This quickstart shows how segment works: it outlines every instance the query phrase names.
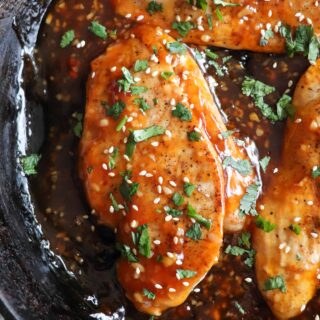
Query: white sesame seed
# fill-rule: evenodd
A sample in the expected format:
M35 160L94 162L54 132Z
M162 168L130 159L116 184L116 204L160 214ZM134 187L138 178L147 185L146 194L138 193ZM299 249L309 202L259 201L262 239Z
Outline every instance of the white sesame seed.
M143 15L139 15L136 20L138 21L142 21L144 18L144 16Z
M167 130L166 129L165 134L170 138L172 138L172 134L171 131Z
M311 231L311 236L316 239L317 237L318 239L318 233L312 232Z
M248 277L243 280L248 283L252 283L252 278Z
M128 155L124 154L126 155L123 155L124 159L129 162L130 161L130 157L129 159Z
M163 289L163 287L159 284L155 284L155 288L158 289Z
M188 287L189 286L189 282L185 281L181 284L184 284L182 285Z
M129 12L126 16L125 14L125 18L131 18L132 16L131 12L130 14Z
M179 240L178 237L175 236L173 239L174 244L178 244Z
M291 248L290 246L286 246L285 251L286 254L290 252Z
M151 73L151 69L152 68L148 67L145 72L146 74L150 74Z
M171 221L173 217L171 215L167 215L165 218L166 223L167 222Z
M306 202L308 206L313 206L313 204L314 204L312 200L309 200Z
M295 217L294 220L294 222L298 222L301 221L301 217Z
M162 185L163 183L163 177L160 176L158 179L159 184Z
M300 309L301 313L302 312L306 309L306 305L304 304L303 304Z
M162 189L161 185L158 185L157 187L157 191L160 195L162 193Z
M160 71L155 70L157 71L153 71L152 73L152 77L154 77L158 76L159 72Z
M110 172L107 174L111 177L115 177L115 173L114 172Z
M114 148L112 145L108 150L109 154L112 154L114 152Z
M135 272L138 276L141 272L140 269L138 267L135 269Z
M178 185L173 181L169 181L169 183L172 187L176 187Z
M135 220L134 219L131 223L131 226L132 228L136 228L138 226L138 222Z
M185 183L190 183L190 179L188 177L184 177L183 180Z
M139 211L139 209L137 205L132 205L132 209L136 211Z
M115 67L114 65L110 70L111 72L115 72L117 69L116 65Z
M182 265L183 264L182 260L178 259L176 261L177 266L178 265Z
M139 174L139 176L144 176L148 173L147 172L146 170L142 170Z
M154 204L156 204L160 203L161 199L159 197L154 199Z
M112 213L114 213L115 210L113 206L111 205L109 208L109 212Z
M159 142L158 141L155 141L151 142L151 145L154 147L158 147L159 146Z
M170 258L174 258L174 254L170 252L167 252L167 256Z
M172 293L176 292L177 291L173 288L169 288L168 291Z
M281 251L284 247L285 248L286 245L288 245L284 242L285 243L281 243L279 246L279 248Z
M146 176L148 178L153 177L153 174L149 173L147 173Z
M199 293L201 291L200 288L195 288L194 291L195 293Z
M104 170L108 170L108 167L106 163L104 163L103 162L102 167Z
M152 242L156 245L160 245L161 243L161 241L159 240L155 240Z
M173 97L170 101L170 105L175 106L176 105L176 101Z
M273 171L274 174L278 173L279 171L278 167L277 169L276 167Z

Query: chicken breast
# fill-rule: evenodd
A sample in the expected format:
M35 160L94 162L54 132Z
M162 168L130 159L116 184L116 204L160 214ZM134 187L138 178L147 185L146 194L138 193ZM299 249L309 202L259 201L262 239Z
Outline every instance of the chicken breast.
M315 1L285 0L263 1L244 0L212 1L206 0L202 1L194 0L112 0L116 12L121 15L144 24L150 24L171 30L170 34L175 37L182 37L184 42L203 45L213 45L233 49L243 49L261 52L279 53L284 51L285 43L279 32L280 24L295 27L303 23L312 24L318 36L320 32L320 8Z
M101 223L115 228L122 257L118 264L118 277L128 297L139 310L159 316L163 310L181 304L218 259L222 240L225 199L225 181L220 158L209 137L221 131L214 120L219 116L206 83L197 65L184 47L179 45L161 30L145 26L130 30L127 37L110 46L105 53L92 63L92 73L88 83L86 113L80 149L80 170L89 202ZM213 115L206 120L206 113Z
M319 284L320 240L320 212L319 191L320 145L320 61L315 65L310 67L300 80L295 92L293 102L296 110L295 121L288 120L281 166L277 175L273 176L270 185L263 196L261 203L264 207L260 212L262 218L273 224L274 230L267 232L257 228L254 234L254 245L257 252L256 261L256 274L260 289L273 312L279 319L287 319L299 315L304 309L309 300L313 297Z

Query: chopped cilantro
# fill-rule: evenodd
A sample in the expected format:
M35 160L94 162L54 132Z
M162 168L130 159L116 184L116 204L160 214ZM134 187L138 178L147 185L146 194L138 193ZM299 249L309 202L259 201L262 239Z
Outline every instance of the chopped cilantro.
M168 71L166 72L161 72L161 77L166 80L167 80L175 73L173 72Z
M213 30L213 21L212 14L208 14L207 16L207 20L209 28L209 30Z
M139 253L143 256L147 258L150 258L152 254L151 253L151 242L149 232L149 228L147 224L146 224L139 226L137 229L139 233L139 237L137 242L138 246Z
M176 192L176 194L175 192L172 198L173 201L176 206L180 206L184 203L184 199L180 194Z
M291 97L285 94L279 99L276 106L277 108L277 112L278 120L283 120L289 117L293 120L295 112L294 106L293 106Z
M128 179L130 178L131 174L125 173L124 177L119 189L122 196L127 202L131 202L132 200L132 196L136 194L138 190L139 184L139 183L132 182L134 183L128 183Z
M163 127L156 125L143 129L137 130L132 131L129 136L126 148L126 155L130 157L132 156L136 145L139 142L141 142L153 137L164 134L165 133L165 129Z
M136 72L145 71L148 67L148 61L146 60L137 60L134 65L134 71Z
M187 133L187 134L189 141L197 142L201 140L201 133L198 132L194 130Z
M291 224L289 227L289 229L295 233L296 235L300 235L301 231L301 227L297 224Z
M156 298L156 295L152 292L145 288L143 290L143 295L148 298L148 299L153 300Z
M128 246L124 244L117 243L116 246L116 247L120 252L122 256L122 257L126 258L129 262L138 262L138 259L131 250L132 249Z
M122 131L121 130L125 125L128 119L128 117L126 116L122 118L119 122L116 128L116 131L118 132Z
M92 21L91 24L88 29L94 34L100 38L104 40L106 40L108 35L106 29L106 27L102 25L97 21Z
M108 107L108 106L105 102L101 102L102 105L105 109L106 107L106 113L107 115L112 117L116 120L118 119L125 108L126 107L125 103L121 100L119 100L110 107Z
M183 121L191 121L192 117L192 115L191 111L187 108L181 103L178 103L175 108L176 109L172 110L172 114L173 116L178 118L182 120Z
M246 192L246 193L242 198L240 201L240 215L250 215L254 216L258 215L257 211L256 210L256 202L259 195L260 184L254 183L247 187Z
M189 204L188 203L187 210L187 216L194 219L199 223L205 227L206 229L210 230L212 223L213 222L209 219L208 219L197 213L196 214L196 210Z
M280 27L280 32L281 36L285 38L286 44L286 50L289 57L293 57L295 53L302 53L308 58L310 62L315 62L319 55L319 50L320 44L312 26L308 25L299 25L296 30L294 36L293 35L292 31L290 26L284 26Z
M190 183L185 183L183 187L184 189L185 194L189 197L191 196L193 192L196 188L196 186Z
M133 86L132 85L131 90L132 95L139 95L148 91L148 88L147 88L143 86Z
M226 139L227 138L233 135L236 131L237 130L228 130L226 131L221 133L222 138Z
M73 132L76 137L80 138L82 133L83 127L82 122L83 118L83 114L81 113L75 113L74 116L76 120L77 121L75 126L73 128Z
M71 30L66 31L63 35L60 42L60 46L61 48L65 48L70 45L75 38L75 34L74 30L71 29Z
M268 233L272 231L276 228L276 224L274 224L269 221L265 219L260 215L258 215L255 221L256 226L260 229L261 229L265 232Z
M142 111L146 111L151 108L149 104L147 103L145 99L141 98L138 98L134 99L134 104L139 105L139 107Z
M183 269L177 269L176 271L176 275L178 279L193 278L197 273L197 272L189 270Z
M285 281L282 275L277 275L279 276L272 277L268 279L264 282L264 290L267 291L278 289L283 293L284 293L287 291Z
M121 68L122 72L122 79L121 79L117 81L120 93L121 91L125 92L125 93L130 91L130 88L135 82L130 72L126 67L123 67Z
M111 193L110 192L109 196L113 207L116 212L120 210L119 206L113 194Z
M110 170L114 169L115 167L116 162L116 158L117 158L119 153L119 149L116 147L112 153L109 157L109 166Z
M183 37L187 36L187 35L190 31L191 30L195 28L195 26L192 22L188 21L182 21L180 22L176 21L172 24L172 28L178 31L179 34Z
M214 67L215 69L216 74L220 77L224 76L226 71L228 70L224 67L222 67L218 64L219 63L213 60L211 60L207 63L210 65Z
M255 254L255 250L250 250L244 249L238 246L236 246L228 245L225 251L226 254L230 254L236 256L242 256L245 254L247 255L245 261L244 259L244 263L249 267L252 267L254 263Z
M197 1L191 0L187 0L189 4L194 5L196 5L196 7L202 9L202 10L206 10L208 6L208 4L207 0L195 0Z
M177 42L172 42L167 44L167 48L171 53L176 54L186 54L187 50L186 46L185 45L181 43L176 41Z
M193 240L200 240L202 236L202 233L201 228L199 223L195 223L187 230L186 234L186 238L187 237Z
M269 40L274 37L274 32L270 29L266 29L268 30L264 30L264 32L260 40L260 46L265 46L267 45Z
M177 210L167 206L165 208L165 212L169 215L173 216L174 217L178 217L182 215L184 213L180 210Z
M163 11L163 5L160 3L156 3L158 2L154 0L149 2L147 8L147 12L151 15L155 14L154 13Z
M24 172L26 176L36 175L37 173L36 168L40 159L41 159L41 156L36 154L30 154L29 156L25 156L20 158L20 162L22 166Z
M319 177L320 177L320 166L316 166L312 169L311 174L312 178L315 179Z
M269 156L266 156L260 160L259 163L264 173L265 173L269 163L271 159Z
M243 233L239 236L238 241L239 246L242 246L248 248L246 249L250 249L251 247L251 233L249 232L245 232Z
M234 306L238 309L238 310L243 316L245 314L245 310L243 308L237 301L233 301Z
M205 52L206 56L210 58L211 59L218 59L219 57L219 55L214 52L213 53L210 49L206 49Z
M240 173L241 175L246 176L251 174L252 172L252 168L250 163L249 160L236 160L230 156L228 156L224 159L223 164L223 166L224 168L229 167L231 167Z

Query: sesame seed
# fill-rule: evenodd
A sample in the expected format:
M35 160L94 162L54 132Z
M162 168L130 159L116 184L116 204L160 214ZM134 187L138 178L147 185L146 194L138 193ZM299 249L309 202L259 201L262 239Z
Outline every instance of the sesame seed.
M142 170L139 174L140 176L144 176L148 173L147 172L146 170Z
M156 245L160 245L161 243L161 241L159 240L155 240L152 242Z
M114 172L110 172L107 174L111 177L115 177L115 173Z
M159 146L159 142L157 141L155 141L150 144L154 147L158 147Z
M176 187L178 185L173 181L169 181L169 183L172 187Z
M306 305L304 304L303 304L300 309L301 313L302 312L306 309Z
M284 243L286 242L282 243L279 245L279 249L282 250L284 247L285 249L286 243Z
M136 20L138 21L142 21L144 18L144 16L143 15L139 15Z
M166 129L165 134L170 138L172 138L172 134L171 131L167 130Z
M125 18L131 18L132 16L131 12L130 14L129 12L126 16L125 14Z
M130 159L126 154L123 156L126 161L130 162Z
M136 228L138 226L138 222L135 220L134 219L131 223L131 226L132 228Z
M114 65L110 70L111 72L115 72L117 69L116 65L115 67Z
M138 276L141 272L139 268L137 267L135 270L136 274L138 274Z
M292 247L288 246L285 248L285 252L286 254L290 252L291 248Z
M311 231L311 236L316 239L317 237L318 239L318 233L312 232Z
M185 281L181 284L183 284L183 286L188 287L189 286L189 282Z
M178 259L176 261L177 266L178 265L182 265L183 264L182 260Z
M114 152L114 148L112 145L108 150L109 154L112 154Z
M150 74L151 73L151 69L152 68L148 67L145 72L146 74Z
M314 204L312 200L308 200L307 203L308 206L312 206Z
M167 256L170 258L174 258L174 254L170 252L167 252Z
M185 183L190 183L190 179L188 177L184 177L183 180Z
M170 105L175 106L176 105L176 101L173 97L170 101Z
M163 289L163 287L159 284L155 284L155 288L158 289Z
M163 181L163 177L160 176L158 179L159 184L162 185Z
M172 288L169 288L168 291L172 293L177 291L175 290L177 289Z
M149 173L147 173L146 176L148 178L153 177L153 174Z
M201 291L200 288L195 288L194 291L195 293L199 293Z
M294 222L298 222L301 221L301 217L295 217L294 220Z
M152 73L152 77L154 77L158 76L159 72L160 71L155 70L157 71L153 71Z
M171 221L173 217L171 215L167 215L165 218L166 223L167 222Z
M139 211L139 209L137 205L132 205L132 209L136 211Z
M175 236L173 239L174 244L178 244L179 240L178 237Z
M112 213L114 213L115 210L113 206L111 205L109 208L109 212Z
M159 197L154 199L154 204L158 204L161 200Z
M162 188L159 184L157 187L157 191L160 195L162 192Z
M108 167L106 163L104 163L103 162L102 167L104 170L108 170Z
M245 278L244 281L248 283L252 283L252 279L249 277Z

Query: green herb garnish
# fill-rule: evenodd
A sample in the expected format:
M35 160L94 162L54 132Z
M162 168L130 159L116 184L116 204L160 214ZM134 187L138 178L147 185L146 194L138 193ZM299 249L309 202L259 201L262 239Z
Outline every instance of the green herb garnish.
M70 45L75 38L75 34L74 30L71 29L64 33L62 37L60 42L60 46L61 48L65 48Z
M180 206L184 203L184 199L180 194L176 192L176 194L175 192L172 198L173 201L176 206Z
M191 121L192 117L192 115L191 111L187 108L181 103L179 103L175 106L177 107L173 110L172 109L172 114L173 116L178 118L182 120L183 121Z
M223 162L223 168L230 167L234 169L244 176L250 175L252 172L252 167L249 161L247 160L236 160L230 156L229 156L225 158Z
M264 282L264 290L267 291L278 289L283 293L285 293L287 290L286 286L285 281L282 275L277 275L279 276L272 277L268 279Z
M196 210L189 204L188 203L187 210L187 216L194 219L199 223L205 227L206 229L210 230L212 223L213 222L209 219L208 219L197 213L196 214Z
M155 14L154 13L163 11L163 5L160 3L158 3L154 0L149 2L147 8L147 12L151 15Z
M193 192L196 188L196 186L190 183L185 183L183 187L185 194L189 197L191 196Z
M189 270L183 269L177 269L176 271L176 275L178 279L193 278L197 273L197 272Z
M104 40L106 40L108 36L106 29L106 27L102 25L97 21L92 21L91 24L88 29L94 34L100 38Z
M30 154L29 156L25 156L20 158L20 162L22 166L24 172L26 176L36 175L37 173L36 168L40 159L41 159L41 156L36 154Z
M259 191L260 185L256 183L249 186L248 186L246 190L246 194L244 195L240 201L240 215L249 215L254 216L258 215L257 211L256 210L256 202L259 195Z
M256 226L260 229L267 233L271 232L272 231L276 228L276 224L274 224L269 221L265 219L260 215L258 215L255 221Z
M194 240L200 240L202 236L202 233L201 228L199 223L195 223L187 230L186 235L186 237L191 239Z

